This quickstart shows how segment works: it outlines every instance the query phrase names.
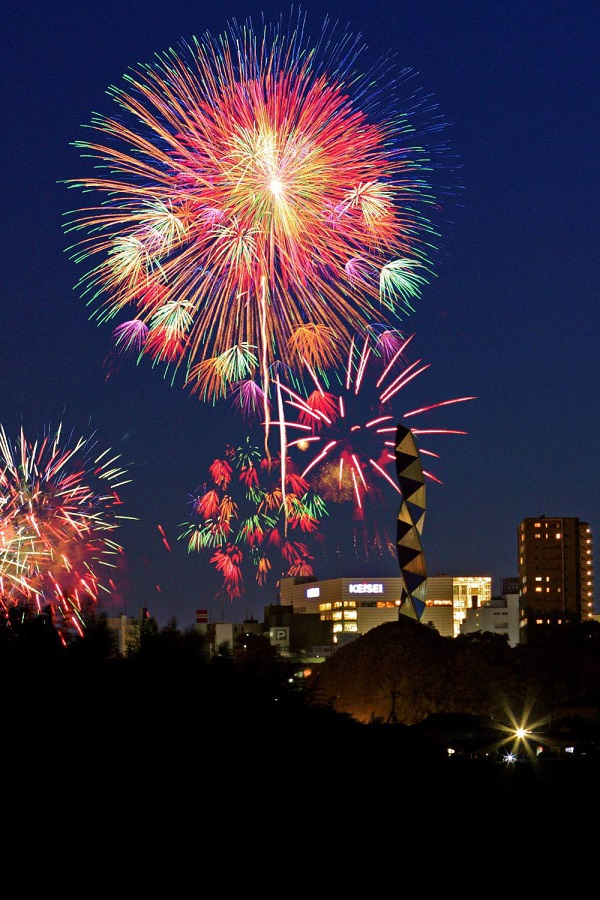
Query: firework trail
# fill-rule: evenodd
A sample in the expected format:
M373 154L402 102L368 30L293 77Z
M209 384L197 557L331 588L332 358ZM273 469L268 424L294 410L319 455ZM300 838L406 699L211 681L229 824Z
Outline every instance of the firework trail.
M382 513L390 490L400 492L395 470L395 436L399 419L407 420L443 407L475 399L467 396L441 401L402 413L395 410L394 401L398 394L430 366L419 360L408 364L405 351L415 335L405 338L399 333L385 329L372 332L360 347L352 340L342 381L329 387L309 368L316 389L305 398L283 383L281 387L287 398L285 407L292 412L285 422L288 452L308 451L310 460L299 466L301 474L329 506L352 504L353 538L355 556L368 559L374 555L396 554L395 530L385 528L386 517ZM410 427L419 442L431 435L467 434L455 429ZM364 391L367 373L376 369L375 391ZM420 455L439 459L437 453L419 446ZM441 483L433 473L424 469L424 475L429 479ZM395 517L391 514L388 519L395 525ZM297 461L298 452L292 458Z
M83 634L84 621L82 613L88 604L97 602L100 591L110 592L100 575L104 570L111 585L110 572L115 568L114 557L123 550L114 539L114 533L125 516L117 515L116 508L121 502L116 490L130 480L110 449L98 450L93 436L64 441L61 424L54 433L48 432L40 439L29 441L22 430L14 443L0 425L0 614L8 616L12 608L23 607L38 613L49 608L58 631L65 640L69 633Z
M224 579L220 595L234 601L245 594L244 575L250 572L259 586L266 586L273 566L276 579L283 575L302 576L313 575L311 543L319 539L319 524L326 511L323 500L310 489L308 482L299 475L290 461L286 470L286 492L284 498L279 479L279 459L274 465L269 463L249 437L238 446L227 445L223 457L214 460L209 469L211 484L205 484L192 501L193 521L184 523L180 539L187 540L189 552L211 553L210 562ZM288 536L284 514L284 505L287 509Z
M395 322L409 315L431 273L431 261L439 234L434 220L455 188L434 183L451 171L436 106L417 90L399 99L399 88L415 75L409 70L396 71L390 57L362 71L357 66L362 51L360 36L337 35L326 19L316 44L306 38L303 14L286 26L280 21L255 31L251 22L229 24L224 34L183 42L179 53L170 49L125 74L125 86L107 89L118 108L113 116L96 113L88 127L95 136L73 142L94 164L94 175L66 181L69 188L81 189L93 204L67 213L65 230L77 239L67 252L86 269L77 286L99 324L112 322L117 348L184 374L185 385L202 400L216 401L239 381L260 380L267 456L273 364L280 360L296 372L338 366L353 335L388 316Z

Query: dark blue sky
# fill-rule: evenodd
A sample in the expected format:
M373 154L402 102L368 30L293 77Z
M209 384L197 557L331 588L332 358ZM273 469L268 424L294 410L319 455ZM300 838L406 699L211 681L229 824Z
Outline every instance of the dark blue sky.
M429 484L423 541L429 574L491 575L499 593L501 577L517 574L516 529L522 518L539 514L581 517L600 536L598 309L600 15L597 4L535 0L526 4L435 0L328 4L304 2L309 33L318 35L325 15L363 37L371 62L393 51L398 68L416 69L418 84L438 102L452 150L460 160L463 188L435 275L404 330L414 334L415 355L430 364L399 411L457 396L475 395L477 400L450 409L430 424L466 430L469 435L440 437L435 472L444 484ZM82 202L60 182L83 174L82 162L72 145L95 111L112 114L114 104L105 93L129 68L190 37L225 31L228 20L288 15L289 6L272 3L98 2L58 2L13 5L3 14L5 39L2 55L3 305L0 333L1 423L15 438L22 424L28 436L59 422L120 452L133 480L122 492L127 514L140 518L119 533L127 558L126 600L119 603L131 615L145 604L162 625L174 617L182 627L193 624L195 608L208 606L216 619L223 609L213 598L217 583L206 559L190 554L177 538L189 514L188 497L207 476L207 466L231 435L222 426L227 417L165 381L158 369L125 365L107 380L103 363L112 345L110 329L96 326L74 287L79 274L66 252L63 213ZM339 560L316 565L318 576L400 574L394 559L361 567ZM224 609L226 620L257 616L275 599L273 588L261 592L250 583L244 600ZM157 524L164 529L173 550L165 549Z

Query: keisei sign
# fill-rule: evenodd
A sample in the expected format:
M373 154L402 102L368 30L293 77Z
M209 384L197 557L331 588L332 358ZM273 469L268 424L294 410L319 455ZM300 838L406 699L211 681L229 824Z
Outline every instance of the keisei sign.
M348 592L351 594L383 594L383 583L367 583L361 582L359 583L350 583L348 586Z

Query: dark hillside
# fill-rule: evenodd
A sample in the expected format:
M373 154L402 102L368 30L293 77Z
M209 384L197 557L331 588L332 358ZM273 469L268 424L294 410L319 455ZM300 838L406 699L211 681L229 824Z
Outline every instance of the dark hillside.
M411 726L433 713L456 711L500 716L509 698L516 698L518 694L512 663L515 656L506 642L494 635L452 639L440 636L436 630L402 616L399 621L386 623L373 629L337 651L314 671L308 682L312 703L329 705L339 712L345 713L362 723L394 720Z

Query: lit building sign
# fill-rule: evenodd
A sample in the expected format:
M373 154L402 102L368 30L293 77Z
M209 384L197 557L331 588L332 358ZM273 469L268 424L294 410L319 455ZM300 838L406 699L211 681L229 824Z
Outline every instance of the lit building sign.
M321 588L317 587L306 588L306 598L312 598L319 597L320 595L320 589Z
M350 583L348 586L348 590L350 594L383 594L383 583Z

